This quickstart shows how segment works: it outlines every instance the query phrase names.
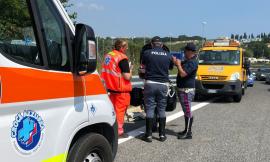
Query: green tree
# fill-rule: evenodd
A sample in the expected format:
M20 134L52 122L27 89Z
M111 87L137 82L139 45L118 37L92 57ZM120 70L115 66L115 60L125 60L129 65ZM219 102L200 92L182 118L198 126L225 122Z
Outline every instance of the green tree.
M261 32L260 38L264 38L264 34L262 33Z
M243 39L247 39L247 36L246 31L243 36Z
M237 40L239 40L239 35L237 33L235 36L236 41Z
M69 12L66 10L74 5L74 4L69 3L69 0L60 0L60 1L63 5L67 12ZM76 22L77 14L76 12L71 12L73 13L68 13L70 18L72 19L74 23Z
M243 38L243 36L241 34L239 38L241 41Z
M31 23L26 3L26 1L22 0L1 0L0 3L0 39L6 40L11 37L16 38L23 38L22 31L23 28L31 25Z
M264 42L265 41L260 41L262 42L253 42L249 43L248 48L249 49L253 51L254 55L254 57L258 58L265 57L269 58L270 56L270 50Z
M0 40L8 40L11 38L15 38L22 39L23 37L23 32L22 30L27 27L31 26L31 21L28 9L26 2L26 0L0 0ZM72 6L73 5L69 3L69 0L61 0L61 1L66 9ZM70 14L70 17L75 21L77 15L78 14L74 12Z
M253 51L250 49L246 49L245 53L245 57L253 57L254 55Z
M231 34L231 39L234 39L235 38L234 34Z

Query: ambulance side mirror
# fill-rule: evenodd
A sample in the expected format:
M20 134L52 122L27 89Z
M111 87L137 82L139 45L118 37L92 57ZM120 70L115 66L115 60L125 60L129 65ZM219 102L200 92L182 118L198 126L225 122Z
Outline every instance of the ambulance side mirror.
M79 75L83 75L88 73L92 73L96 70L97 64L96 42L96 41L94 32L92 28L86 25L82 24L78 24L76 25L75 36L74 46L75 48L75 56L74 54L75 62L74 64L75 70Z

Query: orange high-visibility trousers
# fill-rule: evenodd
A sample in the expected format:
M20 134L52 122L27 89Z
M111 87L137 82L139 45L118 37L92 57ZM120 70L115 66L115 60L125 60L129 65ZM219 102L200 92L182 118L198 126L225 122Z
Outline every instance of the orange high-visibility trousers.
M120 135L124 133L123 124L124 126L124 119L125 113L127 109L130 104L130 93L110 93L109 97L114 106L114 108L116 115L118 126L118 135Z

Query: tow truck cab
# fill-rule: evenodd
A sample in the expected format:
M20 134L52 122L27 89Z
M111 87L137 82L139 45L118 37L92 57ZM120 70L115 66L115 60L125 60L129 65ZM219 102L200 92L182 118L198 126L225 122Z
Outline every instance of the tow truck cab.
M247 78L246 73L244 62L243 50L240 46L239 42L235 40L223 39L218 39L211 41L206 41L203 46L199 51L198 59L199 65L197 74L196 79L196 96L197 98L202 95L207 95L211 94L224 95L232 96L235 102L240 102L243 95L245 91Z

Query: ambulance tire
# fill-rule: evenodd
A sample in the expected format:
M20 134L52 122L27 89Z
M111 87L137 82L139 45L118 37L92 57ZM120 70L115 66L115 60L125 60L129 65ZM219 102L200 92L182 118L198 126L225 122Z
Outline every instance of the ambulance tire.
M112 162L113 160L113 156L111 147L109 143L105 137L99 134L91 133L89 133L78 139L72 147L69 152L69 154L67 158L67 162L78 162L91 161L95 161L99 159L103 162Z

